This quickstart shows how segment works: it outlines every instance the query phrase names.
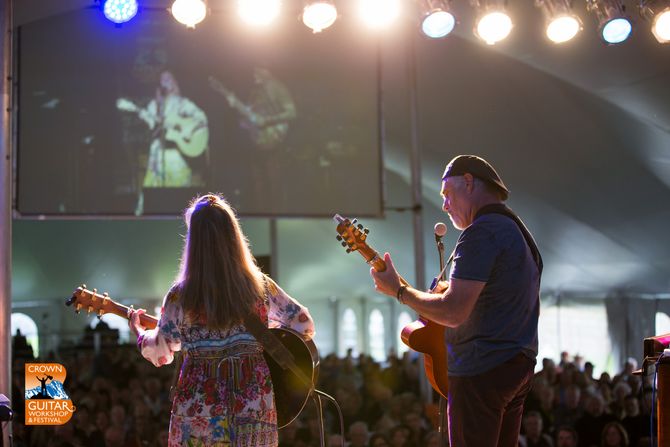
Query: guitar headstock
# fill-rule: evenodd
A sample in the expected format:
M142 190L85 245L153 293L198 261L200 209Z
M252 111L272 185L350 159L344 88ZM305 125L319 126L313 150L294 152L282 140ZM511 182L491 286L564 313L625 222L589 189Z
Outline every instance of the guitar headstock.
M333 218L337 223L336 230L338 234L336 237L346 249L347 253L357 251L378 271L384 271L386 268L384 261L379 257L378 253L367 244L366 240L369 233L368 229L364 228L362 224L357 223L357 219L348 219L336 214Z
M139 107L134 103L128 99L126 98L118 98L116 102L116 106L119 110L131 112L135 112L139 111Z
M112 300L106 292L102 294L97 293L97 289L90 290L86 288L85 284L76 289L71 297L64 303L68 306L74 306L75 312L78 313L83 309L90 313L95 313L99 317L107 313L114 313L116 303Z
M336 239L341 242L342 246L346 248L346 252L348 253L359 250L363 245L367 245L365 241L369 232L368 228L364 228L362 224L358 224L356 219L351 220L343 217L338 214L335 214L334 219L338 224L336 228L337 234Z

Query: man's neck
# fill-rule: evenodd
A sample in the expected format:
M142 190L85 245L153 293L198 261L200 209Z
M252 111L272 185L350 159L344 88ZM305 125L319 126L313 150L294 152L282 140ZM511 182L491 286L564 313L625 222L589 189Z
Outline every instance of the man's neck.
M484 206L498 204L505 204L495 197L488 195L482 195L478 200L474 200L471 207L470 214L469 219L470 217L470 225L474 220L476 215Z

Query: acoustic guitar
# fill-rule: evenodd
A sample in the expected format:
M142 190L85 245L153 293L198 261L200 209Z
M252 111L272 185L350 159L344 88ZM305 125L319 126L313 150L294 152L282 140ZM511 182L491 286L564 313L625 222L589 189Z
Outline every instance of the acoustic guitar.
M288 122L277 122L267 125L262 124L266 118L270 117L269 113L258 113L254 108L240 100L232 91L228 89L214 76L210 76L208 81L211 88L225 98L231 108L235 109L242 117L242 127L247 130L253 142L262 149L266 150L273 149L284 140L289 130L289 126Z
M283 369L268 353L263 354L269 367L274 391L277 414L278 427L282 428L294 421L304 408L318 378L319 362L319 356L316 346L312 340L305 340L296 332L288 328L269 328L270 332L292 353L294 362L304 377L310 378L311 383L306 383L296 374L289 369ZM96 289L88 290L84 284L75 290L73 294L66 302L66 306L73 306L77 314L83 309L90 313L96 313L98 317L110 313L128 319L132 308L118 303L112 300L107 293L99 294ZM140 317L140 322L144 327L151 329L156 328L159 318L143 313Z
M183 155L193 158L199 156L207 149L209 140L209 131L207 126L201 120L190 117L176 116L178 117L170 117L162 122L158 118L156 121L161 128L156 131L163 133L160 136L163 140L171 142L176 146ZM130 100L125 98L118 98L116 105L119 110L135 113L141 116L144 113L149 113L146 108L142 108Z
M402 329L401 336L402 341L410 348L424 355L424 364L426 376L434 390L447 399L448 385L447 360L444 327L420 315L417 320L407 325ZM386 265L382 257L372 248L366 242L369 230L358 223L356 219L351 220L336 214L333 219L337 222L337 238L346 249L347 253L357 251L376 271L381 272L386 270ZM402 278L403 283L407 284Z

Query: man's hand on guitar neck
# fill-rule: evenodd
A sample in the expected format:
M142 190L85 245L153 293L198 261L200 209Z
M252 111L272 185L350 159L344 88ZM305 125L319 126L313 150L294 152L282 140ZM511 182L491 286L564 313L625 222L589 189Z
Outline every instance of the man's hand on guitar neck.
M434 289L429 291L430 293L441 294L445 292L449 287L449 282L447 281L439 281L435 287Z
M387 268L383 271L377 271L373 266L370 270L370 273L374 281L376 290L381 293L397 298L398 292L401 286L409 286L400 276L395 268L389 253L388 252L384 254L384 262Z

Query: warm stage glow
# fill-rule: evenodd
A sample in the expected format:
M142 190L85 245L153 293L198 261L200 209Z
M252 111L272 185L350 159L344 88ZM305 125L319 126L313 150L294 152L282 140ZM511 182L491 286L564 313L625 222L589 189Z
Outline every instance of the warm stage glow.
M661 43L665 43L670 41L670 9L666 9L655 17L652 27L652 31L657 40Z
M243 20L248 23L255 26L264 26L268 25L279 15L281 4L280 0L238 0L238 13Z
M436 11L426 16L422 23L422 30L425 35L432 38L441 38L451 33L455 26L455 18L451 13L439 10L441 11Z
M316 33L317 33L331 26L337 18L337 10L333 3L329 1L317 1L306 6L303 11L302 19L304 24Z
M400 4L399 0L359 0L359 12L362 18L370 27L378 29L388 26L397 18L400 12Z
M492 45L506 38L511 31L513 25L509 16L502 12L491 12L482 17L477 24L477 35L488 44Z
M563 43L568 41L575 37L580 30L582 28L578 19L572 16L563 16L555 19L547 26L546 33L548 38L555 43Z
M207 13L207 6L203 0L175 0L171 8L171 12L175 20L191 28L203 21Z

